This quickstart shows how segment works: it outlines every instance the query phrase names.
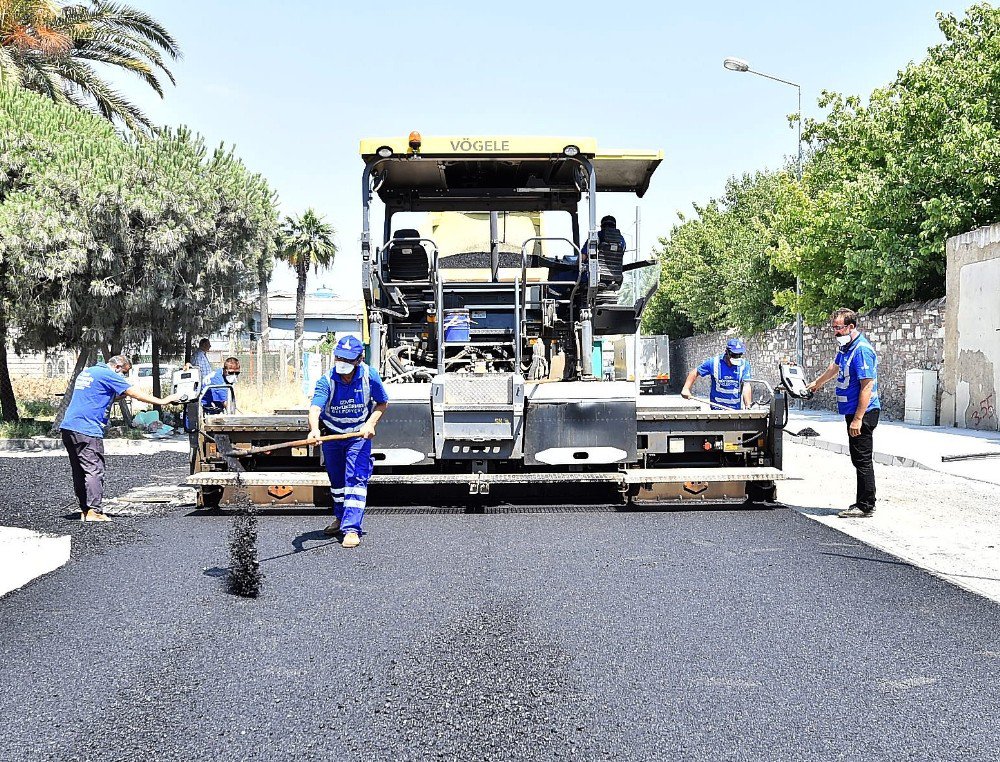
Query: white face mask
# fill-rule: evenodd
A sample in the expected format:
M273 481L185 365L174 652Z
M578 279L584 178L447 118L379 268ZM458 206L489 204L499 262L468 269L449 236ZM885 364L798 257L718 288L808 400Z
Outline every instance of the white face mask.
M836 336L837 343L841 346L845 346L851 342L852 338L850 334L840 335Z
M227 384L232 384L236 383L239 377L237 374L225 374L224 378Z
M345 375L350 375L354 370L355 366L353 363L339 360L335 361L335 369L338 374Z
M744 362L744 358L730 358L730 361L733 366L739 368L743 366Z

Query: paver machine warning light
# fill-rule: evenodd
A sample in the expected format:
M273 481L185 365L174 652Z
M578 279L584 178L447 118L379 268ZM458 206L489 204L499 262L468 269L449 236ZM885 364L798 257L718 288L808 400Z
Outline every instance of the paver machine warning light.
M644 195L663 155L658 151L608 151L584 137L430 136L412 133L406 137L368 139L361 141L361 286L366 308L367 362L381 373L391 400L372 446L375 468L370 487L401 484L429 504L449 484L474 493L534 494L543 485L606 490L611 499L633 503L673 501L732 502L773 497L775 480L781 479L781 433L775 423L776 401L746 410L717 410L671 395L640 395L640 384L602 371L601 346L635 334L660 279L654 274L646 288L624 287L632 272L657 263L631 250L611 221L600 227L598 194ZM226 434L235 447L260 447L303 438L309 426L304 412L269 416L207 415L202 424L197 464L189 482L224 499L236 480L210 446L216 433ZM256 500L278 504L328 503L328 480L319 462L319 447L293 447L244 458L240 481Z

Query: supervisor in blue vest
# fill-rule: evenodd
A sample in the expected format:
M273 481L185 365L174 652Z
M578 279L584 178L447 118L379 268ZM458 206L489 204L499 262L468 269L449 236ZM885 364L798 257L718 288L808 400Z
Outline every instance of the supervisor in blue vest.
M738 339L729 339L724 352L708 359L699 366L690 371L681 392L682 397L689 399L692 395L692 388L698 377L709 376L711 384L709 401L718 406L734 409L749 407L752 397L752 391L749 385L744 386L743 382L752 377L751 367L744 357L746 349L744 343Z
M131 386L125 375L131 370L131 361L123 355L112 357L106 364L97 364L80 372L75 381L73 393L60 427L62 440L69 457L75 494L79 504L81 521L106 522L111 520L102 510L105 470L105 460L103 440L111 404L122 395L155 405L165 405L182 399L181 394L160 398Z
M845 416L849 435L849 449L857 480L855 503L837 515L846 518L863 518L872 516L875 512L876 488L873 460L873 433L879 421L880 407L878 384L878 362L876 352L868 340L858 329L858 316L855 310L841 308L832 313L830 326L839 347L835 357L823 374L807 387L813 392L836 377L836 397L839 413Z
M338 341L334 349L335 367L317 381L309 412L310 438L319 438L322 432L327 434L358 433L359 437L323 442L322 449L325 465L330 479L334 521L323 530L329 535L342 534L344 547L353 548L360 544L368 484L373 468L371 441L375 434L377 424L387 408L388 397L379 373L362 362L363 345L355 336L346 336Z

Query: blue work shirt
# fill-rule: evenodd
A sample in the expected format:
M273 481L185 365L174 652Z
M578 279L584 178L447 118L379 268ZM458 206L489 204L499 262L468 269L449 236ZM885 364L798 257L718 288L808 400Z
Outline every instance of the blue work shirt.
M709 400L715 404L734 409L742 409L742 399L741 390L743 381L752 377L751 365L745 359L741 366L733 366L726 361L724 353L708 359L699 366L697 370L699 376L711 376L711 386Z
M206 413L218 413L223 411L230 396L229 390L219 388L206 391L201 400L202 407ZM225 374L223 368L220 368L208 376L201 382L203 387L220 384L225 384Z
M388 395L377 371L362 362L356 369L349 383L345 383L335 369L320 378L317 382L311 404L321 409L320 420L332 433L345 433L358 431L370 416L375 405L388 402Z
M860 334L852 342L839 349L833 362L841 368L837 378L836 397L840 414L845 415L852 415L856 413L860 395L862 379L874 379L871 397L865 412L880 408L877 375L877 357L874 349L866 337Z
M103 437L108 421L108 412L114 399L130 388L131 384L125 377L115 372L105 364L99 364L81 371L75 382L73 395L60 428L93 437Z

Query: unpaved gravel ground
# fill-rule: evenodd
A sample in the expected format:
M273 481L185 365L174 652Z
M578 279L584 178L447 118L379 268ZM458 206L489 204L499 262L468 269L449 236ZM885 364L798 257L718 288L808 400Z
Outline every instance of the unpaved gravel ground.
M313 513L265 515L259 519L262 592L254 601L227 594L224 580L230 517L175 506L99 528L121 533L118 542L101 535L67 566L0 600L0 684L7 707L0 752L2 760L553 760L818 760L991 760L1000 742L1000 608L786 508L625 513L593 507L486 510L482 515L389 508L371 512L363 546L348 552L320 532L327 516ZM49 458L18 466L17 476L57 488L61 481ZM814 505L835 486L839 472L821 478L807 459ZM126 462L111 465L125 486Z

